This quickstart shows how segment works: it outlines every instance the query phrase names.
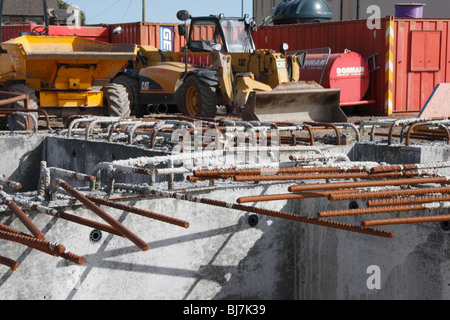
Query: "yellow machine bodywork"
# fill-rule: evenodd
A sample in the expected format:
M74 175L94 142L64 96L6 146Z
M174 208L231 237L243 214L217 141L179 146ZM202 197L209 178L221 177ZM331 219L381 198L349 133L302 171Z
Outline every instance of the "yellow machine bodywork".
M347 122L347 117L339 107L340 89L325 89L316 83L298 81L300 76L300 66L296 56L285 56L272 50L255 50L251 53L191 52L164 52L164 58L161 52L154 47L141 45L140 50L145 58L148 67L140 69L140 78L149 79L160 85L152 88L145 86L146 82L141 82L140 95L155 94L170 96L174 95L183 83L183 75L197 69L213 70L218 73L221 96L218 104L226 105L229 112L236 110L241 111L244 120L264 121L297 122L313 121L322 122ZM195 101L188 108L188 113L193 116L198 109L195 105L198 98L195 96L186 98ZM187 67L185 61L187 55Z
M0 55L0 83L4 88L13 83L21 82L32 87L39 94L40 106L45 108L60 107L102 107L104 103L104 94L101 88L103 84L110 82L128 62L136 57L138 47L134 45L120 45L101 42L74 36L22 36L2 43L2 48L7 52Z

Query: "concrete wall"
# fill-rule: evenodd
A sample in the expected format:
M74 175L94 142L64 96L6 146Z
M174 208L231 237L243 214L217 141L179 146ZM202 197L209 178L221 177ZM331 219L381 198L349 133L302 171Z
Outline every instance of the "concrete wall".
M44 137L36 135L25 135L21 136L4 136L0 138L0 150L4 150L2 152L0 163L2 177L9 180L21 182L22 186L23 186L22 191L27 191L36 190L38 184L40 164L44 150Z
M258 223L254 228L249 225L249 213L170 199L148 199L144 200L127 200L128 204L188 221L190 225L189 230L125 212L104 207L106 211L149 244L150 250L143 252L127 239L105 233L99 242L92 242L89 237L92 229L43 214L30 213L30 218L44 233L49 241L61 243L71 252L86 257L84 265L77 265L15 243L0 240L2 254L19 262L19 268L14 272L0 266L0 300L33 299L243 299L450 299L450 232L439 223L395 226L383 228L394 232L394 238L388 239L258 215ZM368 143L352 147L337 148L338 153L348 149L350 155L370 161L413 159L441 161L448 160L449 148L435 146L398 149L386 146L375 146ZM51 147L47 160L62 163L83 163L87 171L100 159L87 156L86 150L96 146L97 151L108 149L108 145L74 140L67 143L56 139L47 141ZM349 208L350 201L330 202L323 199L255 203L255 206L314 217L321 210ZM227 183L217 183L217 190L199 195L232 203L240 196L285 193L290 183L278 184L255 184L250 187L241 188ZM0 214L0 223L28 232L16 217L6 212ZM370 289L367 284L372 266L377 266L381 278L380 289ZM101 222L100 218L83 207L64 208L73 214ZM359 225L361 218L340 218L336 221ZM85 157L73 160L72 150L81 157L79 150L84 150ZM427 211L401 214L403 215L437 214ZM114 147L103 153L108 159ZM364 201L356 201L360 207L364 207Z

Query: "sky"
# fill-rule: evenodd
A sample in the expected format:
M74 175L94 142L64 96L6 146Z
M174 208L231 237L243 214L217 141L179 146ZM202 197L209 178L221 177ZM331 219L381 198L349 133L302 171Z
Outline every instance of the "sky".
M240 17L242 12L242 3L244 6L244 12L252 16L252 0L155 0L145 0L146 4L146 22L165 23L179 23L176 17L176 13L180 10L188 10L192 16L217 15L223 12L225 16ZM142 0L65 0L65 2L71 5L77 6L86 14L86 24L113 24L142 21Z

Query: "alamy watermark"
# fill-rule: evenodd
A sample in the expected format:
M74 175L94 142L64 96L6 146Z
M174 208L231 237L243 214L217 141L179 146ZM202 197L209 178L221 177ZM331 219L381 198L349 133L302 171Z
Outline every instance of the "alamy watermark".
M375 5L369 5L367 9L366 13L370 15L366 22L367 28L371 30L376 29L381 29L381 9L379 6Z
M375 265L372 265L367 268L366 273L370 275L367 279L366 284L368 289L373 290L380 290L381 288L381 270L379 266Z
M81 11L79 7L77 6L71 5L67 7L66 12L69 16L66 20L66 24L69 29L79 28L81 25Z
M213 126L209 128L197 120L192 126L184 128L178 128L173 131L170 139L173 146L172 155L184 155L183 163L184 167L188 169L211 166L218 167L247 166L257 165L263 163L272 169L279 169L280 158L279 133L276 129L272 129L265 126L252 127L236 126L227 126L225 132L221 131Z

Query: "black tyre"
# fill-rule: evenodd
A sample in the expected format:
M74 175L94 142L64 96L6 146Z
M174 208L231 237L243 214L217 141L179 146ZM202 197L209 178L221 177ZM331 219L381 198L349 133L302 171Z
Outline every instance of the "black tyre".
M38 109L38 105L35 90L31 86L24 84L17 84L9 87L8 91L14 93L23 94L27 94L29 97L29 102L28 109ZM32 130L30 120L18 116L13 118L14 124L14 130ZM8 106L9 108L22 109L26 108L24 101L20 101L12 104ZM33 113L37 120L39 114Z
M129 95L126 89L123 85L116 83L111 83L103 87L105 99L107 103L108 113L106 113L110 116L119 117L129 117L131 114Z
M177 97L177 104L180 111L185 115L193 117L204 117L213 118L216 116L218 100L215 87L212 87L202 82L195 76L188 77L180 88Z
M121 85L125 87L129 96L131 115L138 117L143 117L146 113L146 108L140 104L140 93L139 80L123 74L119 76L112 80L112 83L116 83Z

